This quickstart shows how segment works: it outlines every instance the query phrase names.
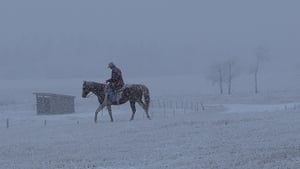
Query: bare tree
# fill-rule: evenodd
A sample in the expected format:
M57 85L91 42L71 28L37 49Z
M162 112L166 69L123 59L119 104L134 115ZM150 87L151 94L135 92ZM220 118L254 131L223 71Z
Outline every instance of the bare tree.
M251 71L252 74L253 72L254 78L254 89L255 93L258 93L259 92L258 87L258 75L260 71L262 63L269 60L269 51L266 47L260 46L258 46L256 50L255 60L255 64Z
M228 93L230 96L232 88L232 83L233 75L232 71L234 64L233 60L229 60L227 63L228 73L227 71L228 75L227 76L228 80L227 78L228 86Z
M231 58L227 60L222 62L216 63L211 66L211 70L207 77L207 78L215 84L218 83L220 94L223 94L224 92L224 88L223 90L224 83L227 83L228 87L228 89L227 89L229 96L232 92L232 83L233 79L237 77L239 73L239 69L236 63L236 59L235 58Z
M220 63L216 63L218 64L214 64L211 66L211 70L208 75L208 77L207 75L208 80L212 81L213 84L219 83L218 84L221 96L223 94L223 90L224 74L224 65Z
M223 72L222 67L220 67L217 69L218 73L218 79L220 91L220 94L223 94L223 77L224 73Z
M226 78L225 82L226 81L228 85L228 90L227 90L229 95L231 95L232 91L232 80L238 76L239 74L239 69L237 65L236 59L235 58L231 58L229 59L224 63L225 71L226 69L225 74Z

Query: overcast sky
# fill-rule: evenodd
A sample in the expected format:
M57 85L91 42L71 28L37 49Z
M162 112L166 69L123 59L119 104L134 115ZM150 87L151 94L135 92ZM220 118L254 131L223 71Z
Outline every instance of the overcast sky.
M104 76L110 73L106 66L108 62L113 61L121 68L126 76L155 76L160 75L198 73L202 72L216 60L228 57L238 57L240 61L250 65L259 44L265 46L270 50L271 60L269 64L278 69L297 69L297 64L300 64L300 0L294 0L167 0L50 0L0 0L0 19L1 23L0 32L0 78L55 77L77 77Z

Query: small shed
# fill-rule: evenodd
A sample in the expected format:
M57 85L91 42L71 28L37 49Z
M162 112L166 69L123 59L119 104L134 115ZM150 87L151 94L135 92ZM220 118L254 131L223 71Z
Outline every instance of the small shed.
M46 93L34 93L36 96L36 102L37 114L59 114L74 113L75 111L75 106L74 104L75 96L64 95L60 94Z

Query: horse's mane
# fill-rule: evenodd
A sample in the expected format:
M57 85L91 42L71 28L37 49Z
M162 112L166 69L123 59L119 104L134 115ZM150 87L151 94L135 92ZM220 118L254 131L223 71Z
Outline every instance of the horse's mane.
M85 84L89 86L96 86L94 85L99 86L105 86L106 84L92 81L84 81Z

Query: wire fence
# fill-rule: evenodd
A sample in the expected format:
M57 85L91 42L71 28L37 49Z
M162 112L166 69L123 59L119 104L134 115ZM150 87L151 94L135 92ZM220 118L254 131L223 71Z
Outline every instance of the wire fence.
M36 104L23 104L7 106L0 106L0 115L2 111L5 114L9 117L1 116L0 117L0 128L4 128L27 127L33 126L38 127L47 127L55 125L70 125L93 124L94 116L94 112L97 107L93 104L88 105L88 106L80 102L76 102L76 111L75 113L59 115L37 115L36 110ZM202 102L198 100L177 99L161 98L155 98L151 100L150 105L149 112L152 119L159 118L166 118L175 117L179 115L183 115L189 113L194 113L209 112L212 110L216 110L219 106L206 105ZM129 120L129 118L131 115L131 111L129 103L119 106L113 106L113 115L115 119ZM137 112L135 115L135 119L141 118L146 119L144 111L138 104L136 104ZM107 122L109 121L108 112L107 114L105 109L99 112L98 118L100 118L100 123L104 121ZM127 112L122 114L121 112Z

